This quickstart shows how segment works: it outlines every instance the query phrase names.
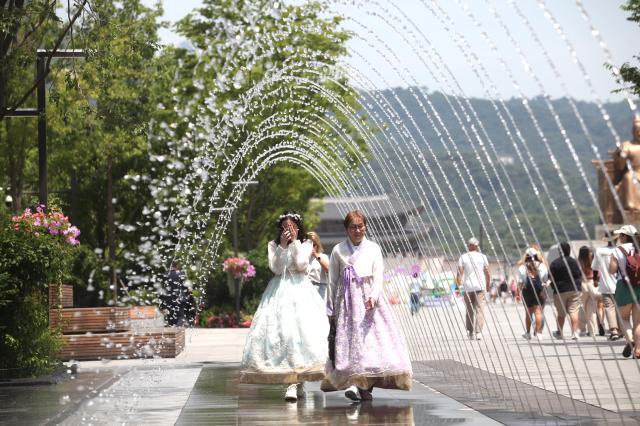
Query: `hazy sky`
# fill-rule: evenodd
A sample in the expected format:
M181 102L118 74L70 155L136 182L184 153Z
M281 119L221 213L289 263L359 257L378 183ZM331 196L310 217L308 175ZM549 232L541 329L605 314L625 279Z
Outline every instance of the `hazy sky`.
M580 99L621 100L623 96L609 93L616 87L610 72L602 66L608 59L596 35L601 37L615 64L632 61L632 56L640 54L640 25L626 21L627 14L620 9L621 0L550 1L518 0L451 0L441 1L419 0L356 0L367 7L331 5L331 11L346 16L345 28L357 34L348 44L350 55L345 61L351 68L355 86L381 88L421 84L430 89L479 97L497 96L508 98L518 95L533 96L543 93L556 97L568 95ZM202 4L200 0L164 0L165 20L175 22ZM172 31L162 31L161 36L164 43L180 44L181 38ZM567 43L571 43L584 70L573 59ZM482 32L495 44L498 53L494 53L483 38ZM566 43L554 28L552 18L567 37ZM579 8L581 4L590 17L585 20ZM465 9L474 15L481 28L476 26ZM528 19L531 29L524 24L522 16ZM592 82L593 90L587 83L585 76ZM459 44L470 49L461 49Z

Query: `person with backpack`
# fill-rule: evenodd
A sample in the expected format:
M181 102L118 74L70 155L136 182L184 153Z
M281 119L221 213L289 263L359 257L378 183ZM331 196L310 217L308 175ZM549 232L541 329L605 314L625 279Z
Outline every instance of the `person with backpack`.
M593 272L597 272L598 278L598 289L601 295L604 307L604 316L606 316L609 332L608 340L615 341L621 337L618 326L618 316L614 297L616 285L616 276L617 272L612 275L609 271L609 266L612 255L616 248L614 244L615 236L607 232L602 240L607 242L607 246L603 247L597 248L592 263Z
M542 317L542 307L544 298L546 293L543 284L547 279L548 270L542 259L540 253L534 248L528 248L525 252L524 258L522 263L518 269L518 278L520 285L520 289L527 311L525 317L525 325L526 331L522 336L529 341L531 337L530 331L532 323L532 314L535 318L535 324L534 333L538 340L542 339L541 333L543 324Z
M568 242L560 242L560 257L554 260L550 265L549 269L552 287L554 292L554 302L557 312L557 323L558 329L552 335L557 339L562 339L564 334L562 332L567 314L569 316L572 335L572 340L577 341L579 338L577 331L579 323L579 316L581 289L582 272L576 259L570 256L571 247Z
M625 225L613 232L618 236L619 244L613 252L609 266L609 270L612 274L617 272L618 276L614 297L621 317L621 326L627 343L622 353L627 358L633 354L634 358L640 358L640 251L638 247L638 237L636 228L631 225ZM633 331L629 320L631 316L633 320Z

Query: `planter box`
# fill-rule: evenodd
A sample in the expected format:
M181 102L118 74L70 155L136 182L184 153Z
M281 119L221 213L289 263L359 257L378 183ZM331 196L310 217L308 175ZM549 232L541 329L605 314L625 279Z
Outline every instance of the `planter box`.
M146 319L156 319L158 316L158 310L156 306L131 306L129 312L129 318L133 320Z
M76 334L90 332L100 332L123 331L128 330L130 325L129 314L129 308L123 307L102 307L98 308L67 308L60 310L52 308L49 312L50 327L54 328L61 325L63 334Z
M161 328L134 333L129 331L113 333L74 335L63 335L64 346L60 354L62 361L77 360L120 359L160 357L175 357L183 351L185 344L185 330L181 328Z
M57 308L60 303L62 308L69 308L73 307L73 285L62 285L62 298L60 301L58 292L59 286L56 284L50 284L48 294L49 306L52 308Z

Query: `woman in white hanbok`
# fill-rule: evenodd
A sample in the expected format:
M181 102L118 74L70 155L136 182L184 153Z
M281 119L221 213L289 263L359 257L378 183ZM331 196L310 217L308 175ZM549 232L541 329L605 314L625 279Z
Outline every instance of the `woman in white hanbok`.
M243 353L241 379L241 383L270 384L289 384L284 399L293 402L304 395L303 382L323 380L324 376L324 369L328 353L327 341L328 329L325 312L325 303L307 276L306 272L312 249L312 242L306 238L301 216L295 212L289 211L279 217L278 224L279 233L277 241L269 241L268 246L269 266L275 275L266 288L252 322Z

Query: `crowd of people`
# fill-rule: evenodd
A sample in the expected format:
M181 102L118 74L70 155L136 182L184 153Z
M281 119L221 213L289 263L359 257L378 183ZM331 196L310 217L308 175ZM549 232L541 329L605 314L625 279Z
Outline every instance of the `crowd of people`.
M304 395L304 382L321 381L321 389L326 392L343 390L347 398L356 401L371 400L374 387L410 390L412 371L407 350L383 288L383 259L380 247L366 237L367 218L361 211L349 212L344 220L345 240L334 247L330 255L325 254L320 237L315 232L306 232L301 214L288 210L278 218L276 236L267 246L269 266L274 275L266 288L254 317L243 353L241 383L287 384L284 400L293 402ZM544 309L550 297L555 309L556 328L551 335L557 339L565 339L564 328L568 318L569 338L576 341L585 336L606 336L611 341L625 338L623 357L640 358L640 236L634 226L626 225L604 237L608 245L594 251L588 246L581 247L576 258L572 256L570 243L560 242L552 262L547 262L539 246L533 244L526 249L517 266L516 279L508 286L506 279L499 283L491 280L488 258L480 251L480 242L474 237L467 241L467 251L460 256L455 277L456 285L463 288L466 332L470 340L483 340L487 294L493 299L511 297L525 308L525 339L543 339ZM164 301L170 325L185 325L192 321L189 293L183 286L184 276L176 262L170 269ZM415 273L409 296L411 314L417 313L420 305L420 284Z
M534 338L543 340L543 308L550 297L555 308L556 328L551 335L557 339L565 339L564 329L568 319L569 338L576 341L583 337L605 336L612 342L624 337L626 343L622 352L623 357L640 358L640 236L634 226L626 225L603 237L608 246L599 248L594 252L590 246L581 246L576 259L572 256L570 243L564 241L559 244L552 263L546 261L539 246L533 244L526 249L517 266L517 288L511 288L513 300L523 303L525 310L525 331L522 337L528 340ZM472 237L467 244L468 251L459 258L456 284L464 287L464 299L466 311L466 329L470 340L482 340L486 294L491 289L488 259L480 251L478 240ZM507 286L500 284L500 292L504 294Z

